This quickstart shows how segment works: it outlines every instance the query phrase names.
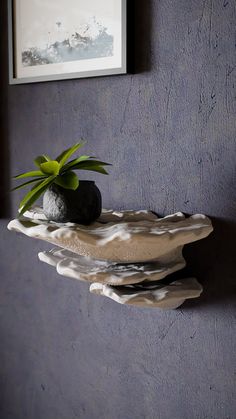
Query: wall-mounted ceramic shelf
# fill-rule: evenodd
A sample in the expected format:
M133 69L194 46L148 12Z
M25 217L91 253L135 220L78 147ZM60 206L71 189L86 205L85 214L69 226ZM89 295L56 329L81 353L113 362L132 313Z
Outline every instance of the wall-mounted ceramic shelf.
M65 276L92 283L89 290L93 293L103 295L123 304L130 304L145 307L157 307L166 309L175 308L182 304L186 299L199 297L203 289L196 279L190 278L168 283L168 275L181 269L186 265L182 252L184 245L207 237L213 230L211 222L205 215L194 215L187 218L181 213L174 214L160 219L150 211L122 211L122 212L103 210L101 217L93 224L86 226L71 223L61 224L47 221L41 209L37 208L27 212L24 217L11 221L8 226L8 230L20 232L30 237L44 240L60 247L47 252L39 252L39 259L44 262L55 267L59 274ZM165 283L161 282L165 277Z

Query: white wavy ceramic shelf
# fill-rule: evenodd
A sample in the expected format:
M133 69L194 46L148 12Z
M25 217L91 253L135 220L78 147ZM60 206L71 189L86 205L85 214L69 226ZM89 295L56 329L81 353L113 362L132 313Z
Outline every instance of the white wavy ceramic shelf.
M127 211L121 212L103 211L102 215L96 222L86 226L70 223L60 224L48 221L44 219L39 219L40 215L37 210L32 213L29 210L24 217L11 221L8 226L9 230L20 232L30 237L41 239L80 255L102 260L126 263L159 260L159 258L169 258L169 254L188 243L190 243L207 237L212 230L211 220L203 215L196 215L186 218L182 213L178 213L162 218L158 218L152 213L145 211Z
M91 282L97 282L104 284L116 286L125 285L137 284L144 281L148 282L161 280L170 274L185 267L186 264L181 252L178 250L169 261L164 264L159 261L155 262L146 262L121 264L107 261L95 260L88 257L81 256L64 249L60 249L56 248L49 251L39 253L39 259L44 262L52 266L54 266L59 274L65 276L79 280Z
M41 209L37 208L27 212L24 217L11 221L8 226L8 230L20 232L30 237L37 238L51 243L60 247L47 252L39 252L39 259L44 262L55 267L60 275L92 283L89 290L93 293L106 296L122 304L129 304L146 307L175 308L180 305L188 298L197 298L202 291L201 285L193 278L176 281L164 286L160 281L172 273L183 268L186 264L181 252L184 245L207 237L213 231L211 221L205 215L195 215L187 218L181 213L174 214L160 219L150 211L126 211L120 212L103 210L101 217L93 224L86 226L71 223L61 224L47 221Z
M154 285L151 287L146 286L148 285L138 287L136 286L116 287L108 285L104 285L99 283L93 283L90 287L90 292L99 295L105 296L119 303L150 308L173 309L177 308L185 302L185 300L199 297L202 291L202 287L195 278L186 278L182 280L175 281L168 285Z

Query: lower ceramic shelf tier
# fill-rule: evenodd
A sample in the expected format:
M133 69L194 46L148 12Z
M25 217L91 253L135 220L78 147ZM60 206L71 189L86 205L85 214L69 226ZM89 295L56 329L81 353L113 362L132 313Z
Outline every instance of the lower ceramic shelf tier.
M181 305L186 299L198 297L202 291L201 285L193 277L168 283L168 276L173 273L185 267L186 263L183 257L182 252L184 245L207 237L213 230L211 222L205 215L194 215L187 218L181 213L174 214L160 219L150 211L121 211L103 210L101 217L94 223L88 226L84 226L72 223L60 224L48 221L39 207L27 212L24 217L11 221L8 226L8 230L20 232L30 237L37 238L51 243L60 247L47 252L39 252L39 259L44 262L55 267L59 274L65 276L79 280L90 282L90 292L108 297L119 303L147 307L157 307L167 309L175 308Z
M102 284L117 286L137 284L143 282L158 281L175 272L185 267L186 263L182 255L182 251L178 250L175 255L173 252L170 256L169 260L166 259L165 263L161 261L132 263L119 263L97 260L75 254L67 250L55 248L47 252L40 252L38 256L40 260L50 265L54 266L59 274L68 277L83 281L94 282L98 282Z

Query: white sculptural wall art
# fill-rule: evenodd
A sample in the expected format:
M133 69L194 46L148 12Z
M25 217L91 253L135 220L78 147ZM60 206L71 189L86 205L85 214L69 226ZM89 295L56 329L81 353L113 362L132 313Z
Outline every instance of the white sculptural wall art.
M60 275L90 283L90 292L107 297L119 303L143 307L155 307L165 309L177 308L187 299L199 297L203 288L195 278L185 278L177 280L168 280L169 275L185 267L186 263L182 254L183 246L207 237L213 230L212 224L209 218L201 214L185 217L181 212L160 219L150 211L121 211L103 210L102 214L97 221L88 226L70 223L62 224L47 221L41 209L36 208L26 212L23 217L11 221L8 226L9 230L23 233L29 237L40 239L58 246L47 252L39 252L39 259L55 268Z

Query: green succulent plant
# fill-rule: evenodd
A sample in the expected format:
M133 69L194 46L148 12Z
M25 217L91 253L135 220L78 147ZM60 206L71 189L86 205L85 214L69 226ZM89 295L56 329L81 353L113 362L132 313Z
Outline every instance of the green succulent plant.
M27 178L31 178L30 180L14 188L13 190L17 190L28 186L29 185L33 184L33 186L20 203L19 210L20 215L23 215L42 194L54 183L65 189L77 190L79 184L79 180L74 170L87 170L96 172L107 175L109 174L103 167L111 164L94 159L96 158L94 157L83 155L68 162L68 159L80 148L85 144L80 142L65 150L54 160L51 159L46 155L39 156L35 158L34 163L38 169L33 171L26 172L13 177L16 180Z

